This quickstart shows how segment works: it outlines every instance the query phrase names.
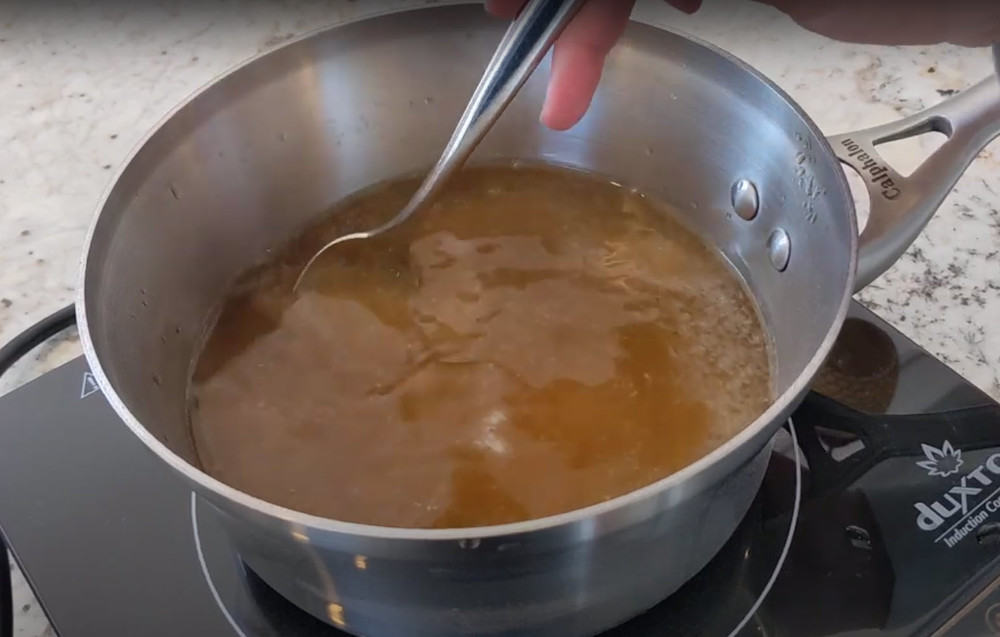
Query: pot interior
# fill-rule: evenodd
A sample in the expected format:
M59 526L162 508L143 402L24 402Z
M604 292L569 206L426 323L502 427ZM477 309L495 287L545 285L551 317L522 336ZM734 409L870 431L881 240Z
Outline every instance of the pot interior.
M176 454L196 465L185 408L186 385L205 326L236 276L290 239L339 199L380 181L429 166L440 151L505 26L485 15L479 4L394 14L331 29L263 56L213 85L172 115L140 149L109 194L93 231L84 271L84 310L89 353L131 415ZM475 153L473 161L521 158L554 162L601 173L675 205L685 222L726 256L744 277L758 304L773 341L775 390L782 394L797 380L835 324L849 290L854 242L853 207L840 168L812 124L769 84L732 59L679 35L633 23L609 60L598 93L586 118L569 132L550 132L537 122L549 69L541 66ZM733 212L730 187L739 179L750 179L759 193L759 213L749 222ZM768 238L779 228L788 234L791 255L783 272L773 267Z

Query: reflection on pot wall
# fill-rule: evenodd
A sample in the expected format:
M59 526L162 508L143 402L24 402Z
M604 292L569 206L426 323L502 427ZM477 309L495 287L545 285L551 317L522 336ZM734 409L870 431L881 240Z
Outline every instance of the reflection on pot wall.
M962 380L960 376L935 358L928 356L914 344L882 331L869 318L875 316L855 304L825 365L816 378L812 389L859 411L878 414L906 414L942 411L989 404L989 397ZM897 392L898 387L907 387L907 392ZM942 383L942 377L950 380Z

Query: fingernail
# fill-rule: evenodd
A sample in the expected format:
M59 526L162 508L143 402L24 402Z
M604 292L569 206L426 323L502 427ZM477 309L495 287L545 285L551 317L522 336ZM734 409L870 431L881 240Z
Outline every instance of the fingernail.
M544 126L548 128L553 129L549 121L550 117L549 110L544 104L539 114L538 122Z

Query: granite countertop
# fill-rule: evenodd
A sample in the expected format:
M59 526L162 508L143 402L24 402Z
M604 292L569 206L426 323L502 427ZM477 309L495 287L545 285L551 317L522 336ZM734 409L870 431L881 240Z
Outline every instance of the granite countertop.
M0 13L0 235L0 342L6 341L37 320L73 300L81 245L102 193L135 145L170 108L236 63L313 29L354 17L414 3L397 0L358 2L257 1L237 4L220 0L196 4L102 3L95 0L54 8L51 3L11 4ZM656 1L639 6L635 16L691 32L736 54L769 76L803 106L825 132L832 134L877 124L917 111L977 82L993 70L988 51L943 45L924 47L885 47L839 44L800 29L779 13L757 4L712 3L691 19ZM905 257L858 296L867 305L985 391L1000 401L1000 190L998 145L981 153ZM39 349L0 382L1 393L80 353L75 334L69 333ZM22 578L15 576L15 634L24 637L52 634ZM922 138L883 147L887 159L903 171L914 168L931 142Z

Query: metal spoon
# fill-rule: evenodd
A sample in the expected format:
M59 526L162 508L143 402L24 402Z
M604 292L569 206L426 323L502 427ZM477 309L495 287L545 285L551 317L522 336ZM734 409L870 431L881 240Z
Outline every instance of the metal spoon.
M586 0L529 0L511 24L498 46L442 154L421 185L404 207L390 220L371 230L343 235L327 243L309 259L294 284L293 291L297 291L310 269L320 256L336 245L349 241L372 238L397 226L426 205L456 170L462 165L540 62L562 30Z

